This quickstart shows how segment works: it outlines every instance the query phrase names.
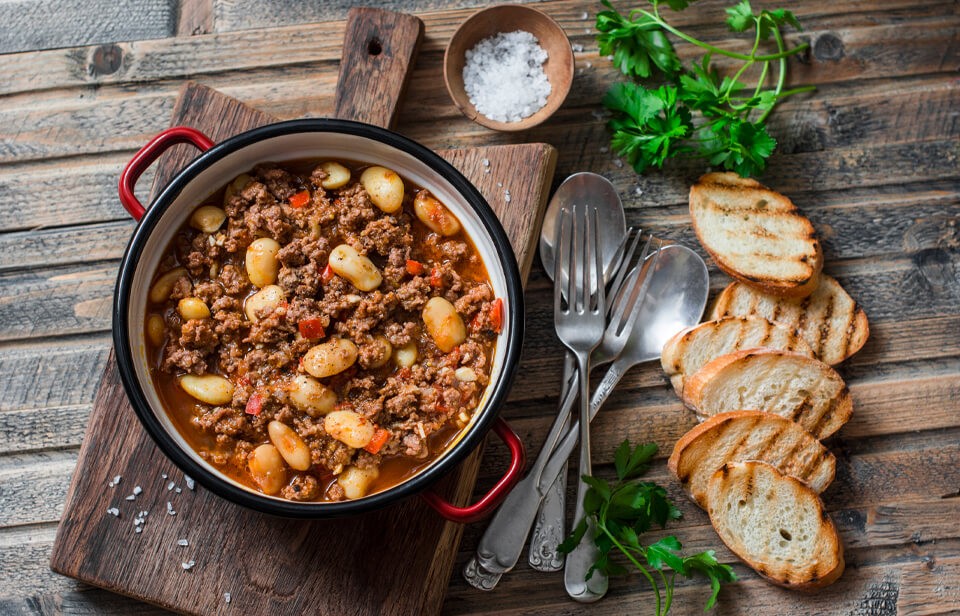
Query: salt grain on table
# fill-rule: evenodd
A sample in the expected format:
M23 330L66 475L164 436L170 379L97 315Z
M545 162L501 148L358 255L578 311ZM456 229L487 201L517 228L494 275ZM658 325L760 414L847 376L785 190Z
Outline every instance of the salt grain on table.
M231 594L230 592L226 592L224 593L223 594L224 602L228 604L231 602Z
M182 562L181 565L184 571L188 571L191 569L195 566L195 560L191 560L187 562Z
M190 476L184 475L184 479L186 484L188 488L192 491L195 489L195 482Z
M177 545L181 547L187 547L189 544L188 540L184 539L181 539L177 541Z
M545 106L552 87L542 67L549 56L530 32L519 30L514 32L500 33L481 41L465 54L466 60L463 72L465 91L478 112L492 120L503 122L517 122L532 115Z
M174 510L171 502L167 500L166 508L167 506L167 513L172 516L176 515L176 511Z
M119 509L115 507L112 507L107 509L107 513L115 517L120 517L120 513Z
M133 496L137 496L142 493L142 489L139 485L134 487L133 492Z

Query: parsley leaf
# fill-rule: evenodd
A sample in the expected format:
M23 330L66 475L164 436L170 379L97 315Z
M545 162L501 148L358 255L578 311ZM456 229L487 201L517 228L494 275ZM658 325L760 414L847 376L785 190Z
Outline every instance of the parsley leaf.
M613 63L625 75L643 78L651 77L654 67L669 77L682 70L682 65L670 41L660 26L648 17L642 15L635 19L629 19L619 14L607 0L603 0L603 4L612 10L598 12L596 26L599 33L597 37L600 55L613 55Z
M738 4L724 10L728 15L726 22L732 31L737 32L745 32L756 24L756 20L751 6L749 0L742 0Z
M677 87L667 85L650 91L635 83L618 83L610 90L604 99L604 104L616 114L608 123L614 134L610 145L616 152L625 157L638 174L649 166L661 168L667 159L690 149L682 141L693 132L692 114L686 107L677 105Z
M655 483L640 480L657 450L656 444L646 444L633 447L625 440L615 451L614 464L618 480L611 482L589 476L583 476L589 487L584 502L587 515L596 522L597 533L594 539L599 555L588 571L587 580L597 571L610 576L629 574L630 569L614 558L619 554L648 580L655 590L657 616L668 613L673 594L674 579L677 574L688 577L701 573L711 581L711 594L706 604L707 610L714 605L722 583L735 581L736 577L731 567L718 562L712 550L683 557L681 542L672 534L645 546L641 537L655 524L662 528L671 520L681 518L681 513L670 500L664 488ZM588 522L586 516L559 547L560 552L570 553L584 537ZM665 599L657 582L658 577L664 585ZM656 578L652 571L661 572ZM668 577L663 571L673 572Z
M658 71L666 79L653 88L632 82L614 84L602 102L614 114L607 127L612 131L611 148L640 173L651 167L662 168L670 158L693 157L744 175L757 175L765 169L766 161L776 148L776 141L767 131L764 122L779 101L793 94L814 89L806 86L784 91L787 58L809 47L806 43L787 50L780 29L787 26L801 30L800 23L791 11L784 9L761 10L756 14L749 0L742 0L727 9L726 23L735 33L756 29L753 48L749 54L730 51L702 42L668 24L658 12L663 4L680 11L694 0L649 0L654 10L635 9L626 17L617 12L607 0L601 0L607 8L596 16L600 54L612 56L615 65L631 79L647 79ZM705 49L705 55L688 69L682 65L667 34ZM710 61L715 54L741 61L740 68L722 77ZM775 87L765 88L773 65L778 66ZM771 36L776 44L776 53L763 53L761 44L769 46ZM758 74L757 83L750 86L741 79L748 74ZM760 72L746 73L754 65L762 66Z

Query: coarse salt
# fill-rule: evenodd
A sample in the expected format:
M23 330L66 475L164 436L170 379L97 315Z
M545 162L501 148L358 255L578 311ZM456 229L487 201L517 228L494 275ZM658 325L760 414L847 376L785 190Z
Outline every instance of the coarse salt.
M177 541L177 545L181 547L186 547L190 544L189 543L187 539L181 539Z
M490 119L502 122L517 122L532 115L545 106L552 87L542 67L549 57L534 35L526 31L518 30L513 32L500 33L481 41L467 51L463 77L466 93L478 112Z
M188 571L194 567L195 563L194 559L189 561L181 563L182 568L184 571Z
M226 592L224 593L223 594L224 602L228 604L230 603L232 598L230 592Z
M184 475L184 479L187 486L191 491L195 489L195 482L190 476Z

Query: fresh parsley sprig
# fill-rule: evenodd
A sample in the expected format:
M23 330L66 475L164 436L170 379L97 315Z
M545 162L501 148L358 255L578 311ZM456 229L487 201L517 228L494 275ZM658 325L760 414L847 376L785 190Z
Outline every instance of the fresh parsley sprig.
M614 85L604 99L604 105L615 114L608 124L613 133L611 144L613 150L627 159L638 174L650 167L662 168L669 158L690 157L705 159L710 165L721 166L747 176L761 173L777 144L763 124L778 102L791 95L814 89L807 87L784 90L788 57L808 49L806 43L787 49L781 30L785 26L802 29L794 13L784 9L754 11L748 0L743 0L727 10L727 24L733 32L754 31L754 43L748 55L705 43L670 25L659 12L663 3L678 12L695 0L650 0L653 10L635 9L625 16L617 12L607 0L601 0L608 9L597 14L598 45L601 54L612 56L614 65L629 78L644 79L659 76L667 82L663 86L647 88L633 81ZM667 33L705 50L705 56L688 69L683 66ZM715 54L741 61L739 69L731 76L721 77L710 62ZM753 65L760 65L760 73L752 89L741 79ZM772 39L776 45L777 53L761 54L761 44ZM777 67L777 80L772 88L765 87L775 63Z
M663 528L669 521L681 518L681 513L669 499L664 488L654 483L638 479L648 470L657 449L656 444L644 444L633 448L626 439L616 450L614 460L617 480L612 483L597 477L583 476L589 487L584 497L584 510L596 523L597 533L595 539L600 555L587 574L588 580L596 570L608 576L628 574L629 569L614 560L615 549L646 578L655 591L655 616L663 616L669 611L672 601L676 574L691 577L698 571L711 581L712 592L704 609L710 609L715 603L722 583L735 581L736 577L731 567L718 562L712 550L688 556L681 555L682 544L675 536L670 535L646 546L641 541L641 536L656 524ZM583 540L587 527L586 516L559 547L560 552L569 553Z

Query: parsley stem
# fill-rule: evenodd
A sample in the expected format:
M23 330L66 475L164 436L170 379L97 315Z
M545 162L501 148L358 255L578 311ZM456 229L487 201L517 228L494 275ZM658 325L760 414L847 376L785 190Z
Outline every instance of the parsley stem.
M641 573L645 576L655 592L656 604L656 616L660 616L666 612L661 612L661 597L658 585L655 580L646 568L639 563L635 558L598 519L598 527L609 537L612 542Z
M807 49L809 45L805 43L793 48L786 50L781 49L780 53L768 55L755 56L734 52L719 48L699 40L675 28L666 22L658 15L652 14L645 10L639 10L639 13L647 17L652 20L664 29L687 42L712 52L728 57L745 61L769 61L782 59L801 52Z
M787 67L786 58L781 58L779 64L779 71L777 85L775 91L775 96L778 100L785 84ZM784 47L783 39L779 27L774 27L772 30L779 50L783 51ZM768 109L764 111L757 122L764 122L772 111L774 106L772 105Z

